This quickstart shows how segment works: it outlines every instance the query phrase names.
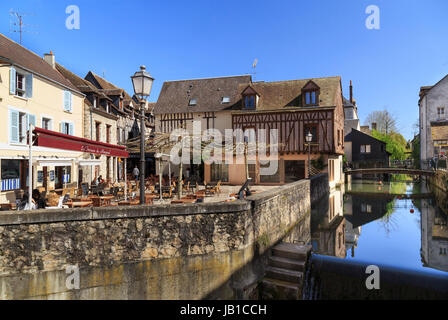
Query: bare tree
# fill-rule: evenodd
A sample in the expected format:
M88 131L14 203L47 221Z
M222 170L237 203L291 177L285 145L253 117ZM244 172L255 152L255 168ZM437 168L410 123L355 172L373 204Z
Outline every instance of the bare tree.
M384 111L374 111L369 114L366 119L365 124L365 125L369 125L371 128L373 123L377 124L376 125L376 130L380 131L382 133L388 134L392 132L396 132L397 131L396 124L396 120L395 116L394 116L386 110L382 110Z

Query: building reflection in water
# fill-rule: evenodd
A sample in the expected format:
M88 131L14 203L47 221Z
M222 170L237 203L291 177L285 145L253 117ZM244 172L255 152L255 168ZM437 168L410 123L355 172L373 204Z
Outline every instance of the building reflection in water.
M328 198L320 202L317 206L312 209L311 228L312 232L311 237L313 249L315 253L337 257L344 258L346 257L346 223L343 212L343 190L336 190L331 193Z
M414 200L404 200L401 196L392 194L398 188L387 185L381 186L369 184L347 185L347 190L336 190L312 209L311 220L311 242L315 253L342 258L346 258L348 253L355 258L358 241L361 236L363 226L370 224L382 219L388 221L393 215L397 219L405 218L396 210L404 208L418 208L421 214L420 221L421 236L421 266L448 272L448 201L446 193L438 189L430 190L424 183L414 184L412 190L400 188L400 194L414 194ZM420 236L416 234L407 234L402 237L408 239ZM368 239L364 237L363 242L377 241L381 239Z
M431 268L443 271L448 271L448 233L446 205L446 193L445 193L438 189L434 188L433 192L435 197L432 199L422 199L413 202L419 209L421 213L421 252L422 262L425 267ZM427 186L422 186L422 188L427 190Z

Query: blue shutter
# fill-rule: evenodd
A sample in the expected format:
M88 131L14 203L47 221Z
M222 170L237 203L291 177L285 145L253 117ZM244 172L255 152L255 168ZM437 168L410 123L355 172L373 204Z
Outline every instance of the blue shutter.
M13 67L11 67L10 72L10 93L14 95L16 94L16 69Z
M68 134L72 136L74 136L74 127L73 123L70 123L69 126L69 132Z
M26 93L26 98L32 98L33 94L33 74L28 74L26 77L25 81L26 81L25 85Z
M29 130L29 125L32 124L35 128L36 126L36 116L31 114L28 114L28 123L27 130Z
M65 122L61 122L60 125L60 132L62 133L66 133L64 132L65 130Z
M69 92L69 111L72 112L73 106L73 96L71 92Z
M10 143L18 143L19 141L19 113L18 111L10 110Z
M68 111L69 105L69 98L68 93L69 93L68 91L64 91L63 94L63 107L64 111Z

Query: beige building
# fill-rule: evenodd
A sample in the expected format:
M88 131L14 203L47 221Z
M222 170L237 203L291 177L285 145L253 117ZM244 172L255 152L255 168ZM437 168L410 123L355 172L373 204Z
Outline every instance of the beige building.
M83 122L84 138L95 141L116 145L122 131L117 130L117 124L119 117L114 109L113 100L105 94L101 92L92 84L88 81L79 77L62 66L57 63L56 67L58 71L80 91L85 94L83 113ZM122 162L121 158L104 155L83 154L86 161L91 160L98 161L98 165L90 166L84 166L80 168L80 177L79 181L90 183L101 175L105 181L116 182L121 180L122 175L118 164Z
M6 202L15 198L13 190L25 189L28 184L28 157L27 134L30 125L79 137L84 137L84 96L73 84L68 81L57 71L53 54L46 55L44 59L0 34L0 111L2 115L0 119L0 149L1 169L0 202ZM64 183L78 182L78 164L83 154L78 152L40 147L33 147L33 187L42 186L48 189L61 188Z

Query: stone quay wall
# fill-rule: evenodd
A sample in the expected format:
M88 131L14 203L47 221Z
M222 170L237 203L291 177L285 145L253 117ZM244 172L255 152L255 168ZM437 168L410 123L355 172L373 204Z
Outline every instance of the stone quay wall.
M0 212L0 299L202 299L211 296L215 298L245 298L252 294L248 288L255 288L262 275L262 271L243 271L250 276L241 277L241 271L252 265L254 260L266 253L268 249L283 238L300 222L310 218L310 181L304 180L265 193L254 195L246 200L226 203L165 206L145 206L54 210L27 212ZM72 288L67 282L73 271L72 265L79 269L79 287Z
M329 177L328 173L324 173L311 177L310 182L311 180L311 187L310 185L311 195L311 203L314 204L318 203L323 197L327 197L330 192L329 183Z

